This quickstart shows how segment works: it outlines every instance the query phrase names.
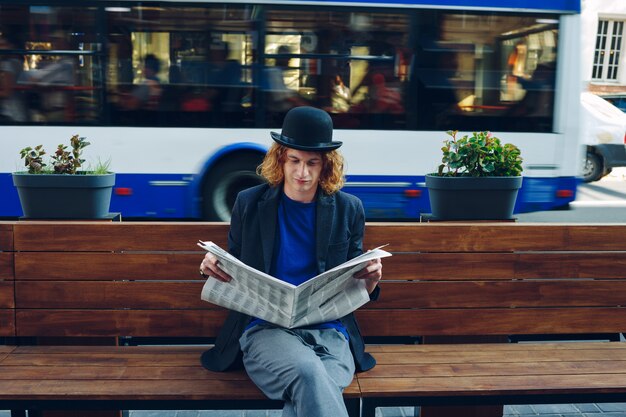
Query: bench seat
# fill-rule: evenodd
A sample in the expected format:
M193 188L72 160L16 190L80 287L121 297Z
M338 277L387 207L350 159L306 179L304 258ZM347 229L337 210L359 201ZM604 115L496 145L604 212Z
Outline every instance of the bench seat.
M179 409L228 409L281 408L282 402L268 400L252 382L243 370L223 373L217 373L206 370L199 365L199 357L207 346L21 346L0 351L0 404L14 408L20 405L26 405L30 408L61 409L73 409L78 402L84 408L123 409L130 406L146 409L174 408ZM359 395L357 379L345 391L344 398L358 400Z

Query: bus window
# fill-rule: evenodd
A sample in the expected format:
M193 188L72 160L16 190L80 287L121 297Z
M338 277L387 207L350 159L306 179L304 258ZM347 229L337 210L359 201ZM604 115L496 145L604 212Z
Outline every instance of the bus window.
M410 16L406 13L364 12L329 10L306 11L281 9L267 11L264 69L262 73L261 87L266 108L266 124L271 127L279 126L284 114L293 106L310 105L322 108L331 113L336 127L362 129L406 129L406 110L405 100L408 65L411 55L409 42L410 34Z
M497 130L551 132L552 128L556 62L557 28L558 20L545 18L468 13L436 11L428 12L418 13L418 42L414 60L411 64L410 74L416 117L414 126L421 130L482 130L486 128Z
M252 60L255 54L254 33L250 6L242 7L221 6L201 7L172 7L164 5L160 7L135 6L123 9L117 8L108 13L108 38L110 46L108 52L108 96L112 123L117 125L228 127L252 125L254 121L251 111L255 97L252 73Z
M101 103L101 59L97 52L101 49L94 31L96 9L88 7L18 6L1 5L0 10L0 51L8 51L0 56L3 85L0 95L0 123L71 124L92 124L99 121L98 109Z

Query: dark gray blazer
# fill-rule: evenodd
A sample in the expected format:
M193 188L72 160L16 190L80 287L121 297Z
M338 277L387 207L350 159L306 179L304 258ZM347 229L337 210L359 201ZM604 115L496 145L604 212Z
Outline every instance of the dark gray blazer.
M278 207L283 187L273 187L263 184L241 192L238 196L233 209L230 232L228 238L229 252L246 264L269 274L274 247ZM328 270L362 253L362 242L364 231L364 212L361 201L352 195L341 192L326 196L319 190L317 199L316 238L316 246L318 274ZM214 371L223 371L241 366L241 353L238 340L252 317L231 310L219 333L214 347L203 353L201 360L204 367ZM353 313L340 319L350 335L350 345L355 361L357 371L364 371L372 368L376 363L374 358L364 351L364 343ZM377 299L379 290L377 286L370 299Z

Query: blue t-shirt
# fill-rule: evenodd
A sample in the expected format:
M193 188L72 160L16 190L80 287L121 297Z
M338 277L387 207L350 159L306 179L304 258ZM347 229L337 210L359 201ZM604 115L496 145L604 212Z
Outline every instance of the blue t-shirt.
M273 276L297 286L317 275L315 227L316 213L316 202L303 203L292 200L283 193L278 209L278 220L275 247L279 249L274 252L270 273ZM346 329L338 319L330 322L304 327L310 329L335 328L344 334L347 340L348 336ZM246 327L248 328L266 321L255 319Z

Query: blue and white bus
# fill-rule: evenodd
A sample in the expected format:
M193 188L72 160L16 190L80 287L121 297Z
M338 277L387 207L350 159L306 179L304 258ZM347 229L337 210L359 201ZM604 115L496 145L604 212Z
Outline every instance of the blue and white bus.
M446 130L487 131L521 148L524 161L524 181L517 200L516 213L565 206L575 198L577 177L582 161L578 137L580 0L396 0L330 1L286 0L253 2L200 0L178 1L36 1L6 0L0 6L0 218L21 217L21 210L10 172L21 170L19 150L42 143L49 153L76 133L93 144L85 150L85 157L111 161L110 169L117 174L110 210L128 218L228 220L236 192L260 181L254 171L271 142L269 132L280 128L285 111L296 105L312 105L329 111L348 164L346 190L362 198L368 220L417 219L430 208L423 175L436 171Z

